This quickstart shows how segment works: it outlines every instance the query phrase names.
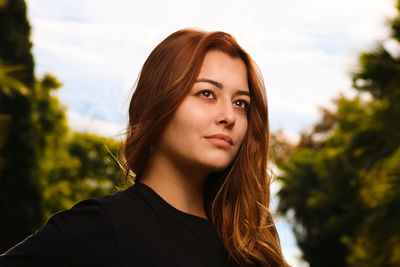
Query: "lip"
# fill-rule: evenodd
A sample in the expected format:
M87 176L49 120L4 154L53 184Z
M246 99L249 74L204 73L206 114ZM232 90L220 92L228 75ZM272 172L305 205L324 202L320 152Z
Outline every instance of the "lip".
M227 136L229 135L219 134L214 134L216 135L207 136L206 139L211 142L220 147L224 147L227 148L232 146L233 144L231 137Z

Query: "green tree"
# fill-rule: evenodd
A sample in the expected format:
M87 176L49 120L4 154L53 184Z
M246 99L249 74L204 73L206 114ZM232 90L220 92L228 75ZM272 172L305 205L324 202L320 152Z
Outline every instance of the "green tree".
M40 227L47 218L56 211L69 208L77 202L88 198L111 193L116 189L113 185L118 183L119 167L111 155L118 154L119 142L94 135L81 133L75 133L69 130L66 119L65 109L53 92L62 85L51 74L45 74L43 78L37 81L34 88L29 90L20 82L11 76L6 76L5 70L13 71L13 68L4 67L0 69L0 77L4 78L0 84L0 186L0 213L3 220L0 220L0 242L2 251L17 243Z
M360 67L353 75L353 85L361 94L353 99L341 97L336 100L336 110L329 112L325 110L323 118L309 133L304 133L298 145L294 150L289 160L278 161L278 165L283 171L283 175L279 178L282 182L283 186L280 192L280 210L289 215L289 211L294 211L293 221L297 238L306 260L313 266L400 266L400 185L400 125L399 121L400 101L400 58L386 49L384 43L379 43L374 50L360 54ZM400 42L400 15L392 21L392 37L395 41ZM361 100L364 94L369 94L369 100ZM400 14L400 0L397 7Z
M1 120L0 149L0 181L1 185L0 190L0 215L5 219L0 220L0 250L3 251L34 232L44 221L43 197L44 185L50 174L49 162L55 162L60 159L60 155L64 156L63 163L68 164L68 155L63 147L68 131L63 106L59 103L57 98L51 95L51 91L62 85L53 77L47 73L41 80L36 81L34 87L27 89L18 79L8 75L7 71L11 71L15 69L4 66L0 72L0 76L4 78L0 82L0 116Z
M34 79L33 59L30 50L29 32L30 28L26 16L26 7L23 0L0 1L0 165L0 254L37 230L52 213L70 207L77 202L90 197L111 193L115 188L111 185L120 172L106 148L117 154L118 142L93 135L74 133L68 127L64 107L57 98L56 90L62 86L53 75L45 74L41 79Z
M26 5L24 0L10 0L6 1L2 0L0 3L0 58L5 65L13 66L18 65L20 69L9 74L11 75L23 83L29 88L33 87L34 83L34 63L31 51L32 44L29 39L30 33L30 26L26 16Z
M35 142L36 135L32 118L33 108L29 96L31 92L19 82L12 77L6 75L4 66L0 71L2 78L0 81L0 106L1 138L0 157L1 161L0 170L0 215L2 219L0 221L0 251L3 251L33 232L43 222L41 190L39 182L35 179L34 170L38 162L38 155Z
M57 161L50 161L48 177L45 182L44 189L44 196L46 217L59 210L70 208L79 201L93 197L112 193L117 189L118 179L120 175L120 170L118 165L112 155L116 155L120 146L119 142L109 139L91 134L74 132L70 135L64 147L66 149Z
M79 201L96 196L112 193L115 188L119 174L119 166L111 156L118 153L119 142L92 134L74 132L69 129L66 119L65 109L53 92L62 85L53 76L47 74L40 81L35 91L35 97L32 101L34 108L34 121L37 144L40 155L38 155L38 164L35 175L40 182L42 190L44 219L46 219L52 214L57 211L70 208Z
M363 92L369 92L373 98L372 102L376 103L376 109L370 114L371 124L363 133L354 138L353 149L359 150L359 159L364 161L364 166L359 172L359 179L361 187L360 195L368 211L363 223L357 230L356 234L348 243L352 251L349 262L356 266L400 266L400 206L400 125L399 121L400 107L400 57L386 49L383 43L378 43L376 49L360 55L360 68L353 76L353 83L355 88ZM400 0L397 4L398 15L392 22L391 26L392 32L391 38L400 48Z
M33 106L30 100L34 83L34 70L33 57L31 53L31 43L29 39L30 26L26 17L26 9L25 2L21 0L6 1L2 0L0 4L0 125L0 231L0 252L33 232L43 220L41 191L39 182L35 179L34 170L38 161L35 140L34 124L32 120Z
M304 133L297 147L292 153L290 160L277 162L278 167L284 172L279 178L283 185L278 195L280 199L279 209L282 213L287 214L294 210L294 216L292 220L296 237L305 259L313 266L346 266L346 259L349 254L347 246L343 242L343 238L354 235L355 227L364 213L363 206L358 196L357 169L353 159L346 146L351 140L354 129L365 123L365 104L358 98L350 100L342 97L336 100L337 110L334 116L326 110L321 121L315 125L310 133Z

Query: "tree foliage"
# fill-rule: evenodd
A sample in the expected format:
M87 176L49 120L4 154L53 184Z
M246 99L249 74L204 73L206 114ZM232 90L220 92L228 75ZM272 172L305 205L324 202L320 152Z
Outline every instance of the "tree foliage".
M400 125L399 121L400 103L400 57L386 49L384 43L378 43L375 49L361 54L359 60L359 68L353 75L353 87L361 93L351 100L342 96L335 100L336 110L329 111L325 109L321 120L308 132L304 132L299 143L291 152L291 157L276 162L283 172L280 178L283 185L279 193L280 200L279 209L286 214L294 212L293 223L296 236L305 258L312 266L400 266ZM400 44L400 15L392 21L392 38ZM400 11L400 0L397 9Z
M30 30L30 25L26 16L26 3L22 0L10 0L6 1L2 0L0 4L0 58L5 65L13 66L18 65L19 69L11 73L10 74L28 87L32 87L34 83L34 61L31 52L32 43L29 38Z
M100 195L111 193L119 175L119 168L109 153L118 154L119 142L94 135L72 132L67 125L66 109L57 98L57 90L62 85L52 74L46 74L39 78L33 78L33 58L30 51L31 45L29 38L29 24L26 18L26 9L24 1L20 0L0 2L0 141L0 254L37 230L51 214L62 209L69 208L78 201Z
M13 244L30 234L38 227L43 220L41 191L40 185L34 174L38 163L38 154L36 150L36 135L32 118L33 110L33 106L29 96L31 92L19 82L5 73L6 68L2 67L0 71L2 78L0 81L0 138L1 142L0 149L0 215L0 251L3 251Z
M331 127L320 130L323 120L315 126L311 133L303 133L301 140L288 161L277 162L278 166L284 173L279 178L283 185L279 193L280 202L279 206L280 212L287 213L293 209L296 226L294 231L305 259L313 266L346 266L346 259L348 255L348 249L341 239L353 235L355 230L354 226L364 214L363 206L357 194L359 188L356 175L357 171L352 154L346 148L346 143L350 144L354 128L363 123L361 119L365 118L364 109L365 104L358 98L351 100L341 97L336 100L337 110L334 123L330 122ZM328 138L323 137L329 132L331 136ZM331 118L331 115L324 115L323 118Z
M116 141L91 134L74 132L63 146L62 154L59 153L53 157L48 158L47 165L48 172L44 187L44 209L47 217L53 213L60 210L70 208L79 201L93 197L112 193L116 188L120 174L119 166L113 158L113 155L117 154L120 144ZM54 154L54 149L51 154Z

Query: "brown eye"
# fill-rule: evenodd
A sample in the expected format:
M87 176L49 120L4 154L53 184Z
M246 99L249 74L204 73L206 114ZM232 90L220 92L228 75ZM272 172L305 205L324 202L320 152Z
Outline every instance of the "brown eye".
M234 103L235 105L240 107L246 110L247 110L249 105L247 101L241 100L236 100Z
M198 95L200 95L206 98L214 98L213 92L209 90L203 90L199 92Z

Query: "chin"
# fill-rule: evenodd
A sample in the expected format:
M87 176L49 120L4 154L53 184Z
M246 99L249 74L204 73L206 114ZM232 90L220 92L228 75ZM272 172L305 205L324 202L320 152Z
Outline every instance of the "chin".
M220 159L216 159L205 162L203 162L203 165L211 171L209 172L214 172L221 171L227 168L231 162L233 160L228 159L224 159L218 158Z

